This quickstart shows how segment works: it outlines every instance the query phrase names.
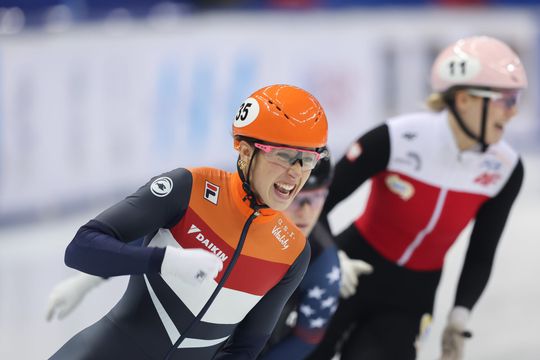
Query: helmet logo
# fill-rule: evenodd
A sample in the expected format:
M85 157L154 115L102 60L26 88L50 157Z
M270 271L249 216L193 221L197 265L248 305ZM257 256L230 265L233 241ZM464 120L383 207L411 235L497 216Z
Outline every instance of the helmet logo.
M257 119L259 112L260 108L259 107L259 103L255 99L250 97L243 103L241 105L236 116L234 121L233 126L239 128L244 127L250 124Z
M452 56L447 59L440 64L439 69L439 74L441 78L449 82L458 83L472 79L479 73L481 69L481 65L478 59L468 56Z

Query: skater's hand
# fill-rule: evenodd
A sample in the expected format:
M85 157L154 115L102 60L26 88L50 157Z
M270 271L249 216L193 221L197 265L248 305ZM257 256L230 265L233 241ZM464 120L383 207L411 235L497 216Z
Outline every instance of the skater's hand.
M65 280L57 284L50 293L47 307L46 320L51 321L55 316L60 320L73 311L78 305L89 291L96 286L102 283L105 279L100 277L84 273L80 273Z
M464 347L466 339L472 337L472 333L465 328L470 314L469 310L461 306L457 306L449 313L448 322L444 330L442 338L442 353L441 360L462 360L464 355Z
M223 267L223 263L217 256L210 252L202 249L184 249L167 246L161 268L161 274L165 276L172 276L177 277L192 285L199 285L207 279L216 277Z
M343 298L347 298L353 295L356 291L358 283L358 276L365 274L370 274L373 270L371 265L361 260L353 259L349 258L345 252L340 249L338 252L341 274L340 293Z

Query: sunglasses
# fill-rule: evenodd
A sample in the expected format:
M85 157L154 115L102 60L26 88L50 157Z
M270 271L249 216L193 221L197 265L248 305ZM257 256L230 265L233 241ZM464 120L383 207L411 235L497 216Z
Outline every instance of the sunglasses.
M467 89L467 93L474 96L486 98L489 98L494 104L505 107L508 111L517 105L520 99L521 91L519 90L513 90L499 91L479 89Z
M298 161L300 161L302 171L306 171L313 170L319 160L327 156L326 150L321 153L314 151L295 148L271 145L258 143L254 143L254 146L262 151L267 160L271 162L285 167L289 167L293 165Z
M302 191L294 198L292 203L289 205L289 209L293 211L300 209L306 204L310 205L312 207L321 207L324 203L328 194L328 189L324 188L319 189Z

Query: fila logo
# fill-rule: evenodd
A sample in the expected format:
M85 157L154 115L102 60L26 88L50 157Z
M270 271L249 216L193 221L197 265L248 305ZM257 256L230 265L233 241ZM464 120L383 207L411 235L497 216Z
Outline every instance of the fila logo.
M195 237L198 241L213 253L223 262L225 262L228 258L229 257L222 252L219 248L203 235L201 231L198 227L193 224L192 224L189 229L188 228L187 234L197 234Z
M217 206L220 188L220 187L206 180L205 185L204 198Z

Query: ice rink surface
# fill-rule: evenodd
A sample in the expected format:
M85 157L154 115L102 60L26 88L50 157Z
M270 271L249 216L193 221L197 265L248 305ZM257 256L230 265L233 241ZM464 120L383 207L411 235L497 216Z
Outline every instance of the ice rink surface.
M126 286L127 278L115 278L95 289L72 314L62 321L45 322L45 315L48 294L55 284L76 272L63 264L63 254L65 247L80 226L101 210L94 210L51 221L17 227L0 229L0 331L0 359L46 359L76 332L96 321L109 310L120 297ZM526 173L523 188L512 213L499 247L494 268L490 282L473 313L470 328L475 335L466 347L466 360L540 360L540 260L540 156L526 153L523 157ZM438 291L433 324L426 342L419 355L419 360L434 360L438 358L440 337L447 313L453 302L455 288L468 238L467 230L448 254L441 284ZM331 218L335 230L343 229L360 210L357 204L365 198L366 189L364 187L336 210Z

